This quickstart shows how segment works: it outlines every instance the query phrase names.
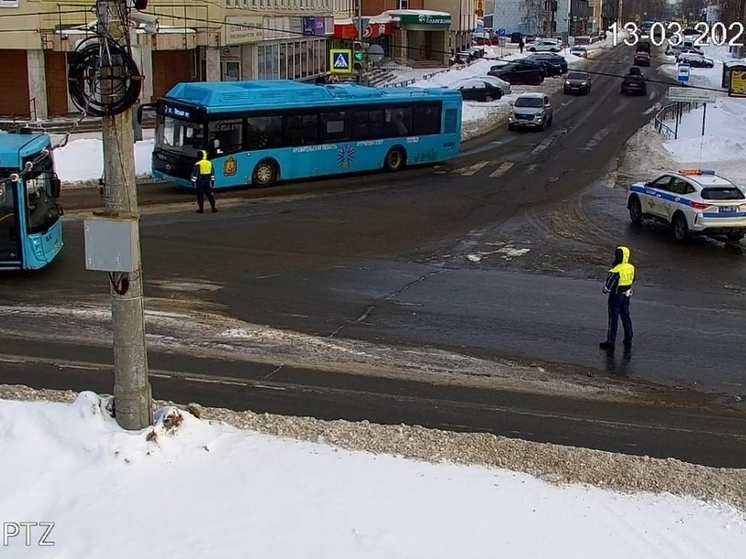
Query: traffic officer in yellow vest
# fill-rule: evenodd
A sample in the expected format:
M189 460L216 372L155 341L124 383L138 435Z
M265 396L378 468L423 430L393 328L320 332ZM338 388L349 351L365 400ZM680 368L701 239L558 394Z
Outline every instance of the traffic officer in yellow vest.
M631 349L633 333L629 309L633 283L635 279L635 268L630 262L630 249L620 245L615 252L615 259L607 275L603 291L608 294L608 327L606 340L600 344L601 349L612 350L615 345L619 318L621 317L624 333L624 348Z
M207 198L211 207L212 213L217 213L215 198L213 192L215 177L214 168L212 162L208 160L208 155L206 151L200 151L201 157L194 166L191 178L191 182L195 185L197 198L198 208L197 213L204 213L204 198Z

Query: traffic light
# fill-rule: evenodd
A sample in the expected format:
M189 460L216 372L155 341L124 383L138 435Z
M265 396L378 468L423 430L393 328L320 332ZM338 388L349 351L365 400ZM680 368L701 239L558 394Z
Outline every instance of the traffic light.
M359 41L355 41L353 44L353 69L359 72L363 70L365 66L365 47L363 43Z

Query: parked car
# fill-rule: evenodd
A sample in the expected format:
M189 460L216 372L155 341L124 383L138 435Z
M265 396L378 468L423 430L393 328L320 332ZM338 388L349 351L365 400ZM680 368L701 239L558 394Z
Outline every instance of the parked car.
M571 71L566 75L564 86L564 94L577 93L587 95L591 92L591 75L586 72L576 71Z
M682 54L677 58L677 62L687 64L691 67L698 68L714 68L714 62L712 59L704 57L700 55L691 53Z
M488 74L506 81L511 84L517 84L540 85L544 80L546 75L543 67L535 62L524 59L513 61L505 65L500 65L492 67Z
M535 53L526 57L530 60L534 60L541 63L545 62L549 62L554 65L559 67L561 74L567 73L568 69L568 64L566 59L562 56L558 54L552 53ZM549 74L546 75L549 77Z
M519 32L515 32L510 35L510 43L515 44L516 44L520 43L522 38L522 34Z
M637 66L645 66L649 67L651 64L651 55L646 52L642 51L635 54L633 64Z
M640 73L628 73L624 78L621 85L621 94L624 95L633 94L642 95L646 95L647 91L647 81L644 75Z
M545 93L531 92L519 95L515 102L512 104L512 108L508 123L509 130L515 130L516 128L531 127L543 129L553 124L553 110L549 96Z
M451 85L467 85L473 82L478 82L483 81L501 89L503 96L508 95L512 92L510 83L493 76L485 75L483 76L474 76L466 78L462 78Z
M575 46L570 49L570 54L573 55L583 58L588 58L588 51L586 47L580 46Z
M490 102L503 98L503 91L500 87L485 80L473 79L465 83L453 84L448 88L461 91L463 100L471 101Z
M530 52L552 52L557 53L561 51L561 48L556 41L550 40L540 39L526 46L527 50Z

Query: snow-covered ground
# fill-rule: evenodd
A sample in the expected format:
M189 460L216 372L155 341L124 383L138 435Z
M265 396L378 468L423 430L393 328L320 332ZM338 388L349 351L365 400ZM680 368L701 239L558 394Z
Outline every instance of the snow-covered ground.
M713 69L691 68L691 85L717 89L716 102L707 105L705 120L705 134L702 136L703 106L684 115L678 128L678 138L666 140L656 132L652 123L642 129L630 140L622 169L625 180L640 180L649 178L657 173L679 168L710 168L746 188L746 104L746 99L728 98L726 90L721 88L723 61L733 60L724 47L704 46L705 55L716 63ZM669 57L670 63L660 67L661 72L670 77L676 78L677 68L674 57ZM671 129L675 128L673 120L665 122Z
M103 152L100 134L73 135L67 146L54 152L58 174L67 187L88 184L101 178L103 171ZM511 94L491 103L464 102L462 139L467 140L484 134L502 124L506 121L511 102L523 91L555 91L561 87L562 80L558 78L549 78L541 86L514 86ZM528 56L529 53L520 54L511 48L506 48L501 51L500 47L487 47L486 57L468 66L450 68L428 79L419 79L412 86L425 88L447 86L465 78L486 75L497 60L512 60ZM144 140L135 144L136 173L140 177L146 177L151 175L151 158L154 141L152 137L153 130L145 130ZM425 74L433 74L433 69L420 70L404 69L397 77L397 81L418 78ZM612 47L611 38L604 42L599 42L587 47L591 58ZM572 67L581 67L584 63L584 59L569 54L569 48L562 52Z
M247 422L254 430L243 430L205 418L210 411L192 408L195 414L164 406L155 413L155 426L136 433L121 430L107 411L109 400L85 391L72 403L0 401L0 477L3 481L0 508L7 557L30 557L177 557L356 558L551 557L555 559L644 558L740 558L746 545L746 515L732 506L663 494L624 494L594 487L554 483L515 471L445 462L452 448L468 453L466 441L496 444L488 435L465 435L440 445L442 455L427 462L390 454L347 450L362 441L383 441L381 429L392 433L404 455L411 455L418 438L437 437L437 433L398 427L362 426L351 444L342 425L318 429L314 441L294 439L294 428L289 419L254 415ZM23 522L46 523L29 529L29 546ZM38 547L41 537L50 547L45 550Z

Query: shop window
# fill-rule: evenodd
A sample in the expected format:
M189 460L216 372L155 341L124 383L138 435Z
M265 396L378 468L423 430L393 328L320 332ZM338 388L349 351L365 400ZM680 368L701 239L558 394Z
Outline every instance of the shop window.
M397 0L397 10L405 10L409 9L409 0Z
M290 115L285 117L284 145L294 146L314 144L317 143L318 119L318 115L314 114L308 114L304 115Z
M208 126L208 148L211 156L235 153L243 149L243 122L240 120L224 120L218 121L210 122Z
M348 114L346 111L331 111L321 114L320 139L323 142L329 142L347 140L349 136L347 120Z
M385 120L387 135L391 137L413 135L412 118L412 107L402 107L404 108L386 109L385 114Z
M278 115L274 116L248 117L247 121L247 144L246 146L247 150L277 147L281 146L283 141L282 126L282 117Z
M440 105L434 105L415 106L413 119L414 127L414 135L422 135L439 134L441 126L441 116Z

